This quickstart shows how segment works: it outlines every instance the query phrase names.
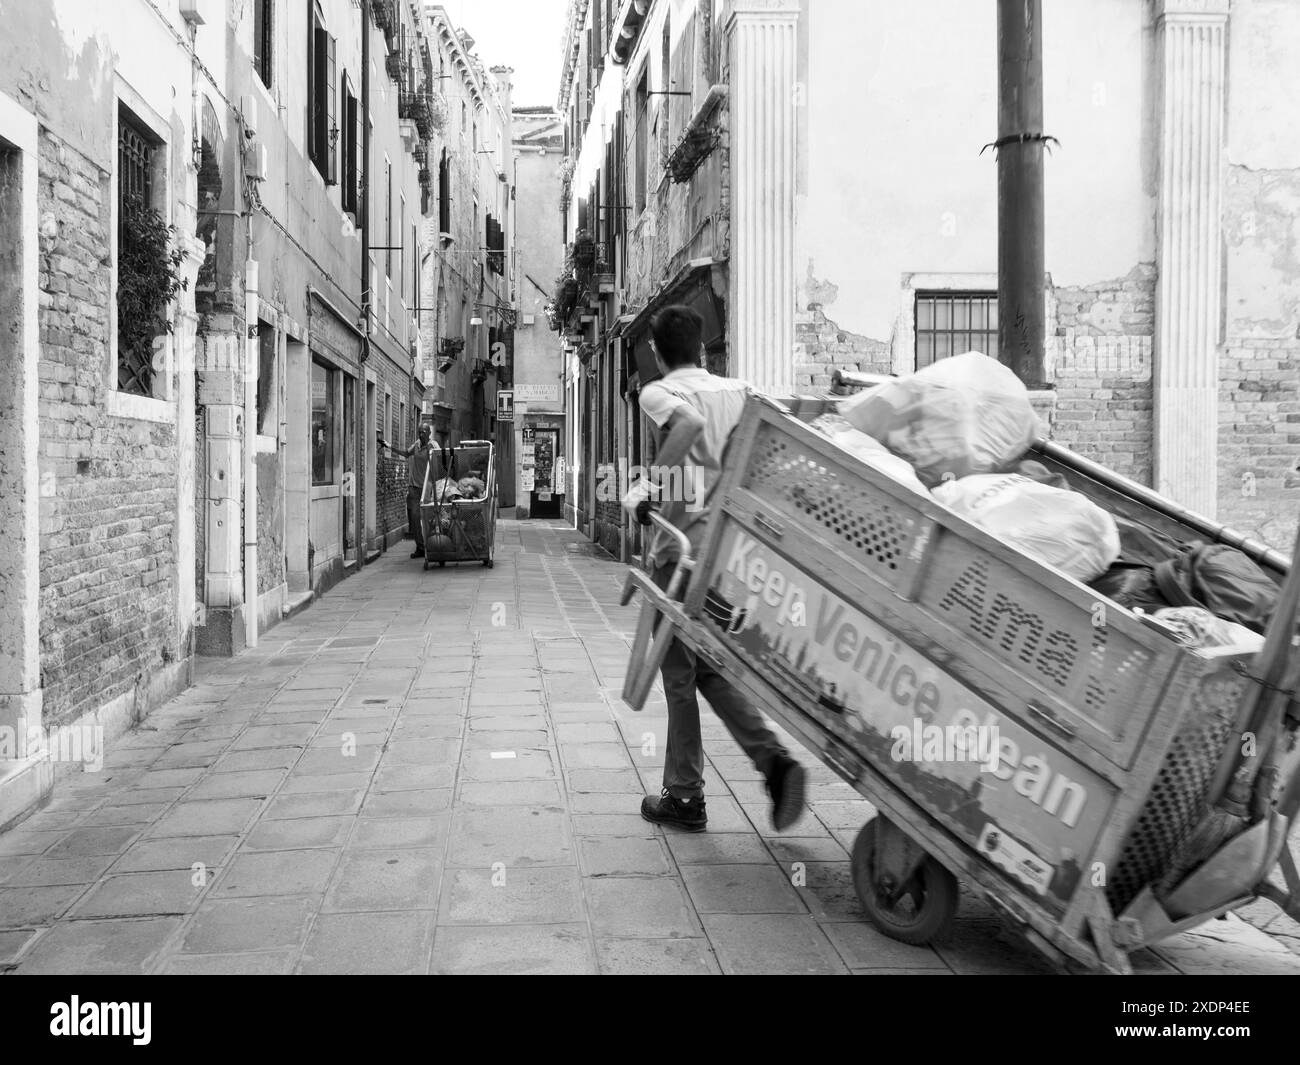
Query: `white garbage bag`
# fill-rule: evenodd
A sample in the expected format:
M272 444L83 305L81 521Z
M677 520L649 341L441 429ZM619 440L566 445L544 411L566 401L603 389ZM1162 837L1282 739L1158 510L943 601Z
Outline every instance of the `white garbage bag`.
M810 427L831 439L837 446L851 454L860 461L885 474L916 492L925 495L930 494L907 461L893 454L875 439L854 427L837 414L825 414L810 422Z
M940 360L910 376L883 384L850 399L840 411L851 424L885 445L892 452L909 462L923 483L932 488L947 478L1000 471L1018 462L1041 431L1025 387L1010 369L990 357L975 351Z
M1059 488L1016 474L987 474L956 479L934 488L933 495L940 503L1009 544L1083 582L1091 581L1106 571L1120 554L1119 532L1112 516L1079 492Z

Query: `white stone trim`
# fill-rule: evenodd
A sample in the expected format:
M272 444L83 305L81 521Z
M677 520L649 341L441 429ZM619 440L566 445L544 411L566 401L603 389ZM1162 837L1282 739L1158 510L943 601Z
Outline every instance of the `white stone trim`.
M16 419L7 419L9 431L17 430L17 445L7 457L8 470L22 485L8 505L17 504L18 513L9 516L17 528L7 524L4 531L14 535L2 548L15 569L6 587L6 601L0 608L0 624L7 630L6 660L0 663L0 725L13 727L21 737L29 725L40 724L42 713L39 660L39 560L40 556L39 381L40 340L39 319L39 129L37 117L7 95L0 92L0 136L20 153L22 195L19 210L22 252L18 286L21 308L22 336L17 339L22 361L11 369L16 373L19 394L13 397ZM36 784L36 794L49 787L45 778L25 776L28 785ZM0 786L0 823L5 822L4 786ZM0 762L0 776L9 772Z
M117 417L167 424L176 424L176 413L174 405L171 400L148 397L121 392L114 388L107 391L105 395L105 406L108 414Z

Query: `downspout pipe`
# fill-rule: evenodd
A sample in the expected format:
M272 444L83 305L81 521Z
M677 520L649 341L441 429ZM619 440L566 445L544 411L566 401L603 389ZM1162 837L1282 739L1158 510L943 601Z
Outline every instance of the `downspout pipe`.
M258 565L257 471L256 462L257 430L257 394L260 369L260 342L257 328L259 263L250 257L246 265L245 288L245 317L248 324L244 381L243 452L244 456L243 503L244 556L243 561L246 647L257 647L258 633L258 598L257 587Z
M358 211L361 242L360 280L361 284L362 328L360 355L362 363L369 357L369 338L371 326L370 255L370 169L371 147L370 104L370 59L371 27L369 4L361 2L361 92L362 148L359 164L360 182ZM353 406L354 416L357 420L354 488L354 513L357 569L364 568L369 551L369 544L366 539L366 500L371 492L377 493L377 486L368 483L366 456L370 444L367 439L367 416L368 412L366 378L363 371L358 373L357 392Z

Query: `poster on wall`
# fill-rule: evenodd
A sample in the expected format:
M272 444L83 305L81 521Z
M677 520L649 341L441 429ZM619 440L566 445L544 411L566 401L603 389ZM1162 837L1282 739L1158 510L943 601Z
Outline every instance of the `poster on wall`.
M510 390L499 390L496 395L496 421L501 422L514 422L514 393Z

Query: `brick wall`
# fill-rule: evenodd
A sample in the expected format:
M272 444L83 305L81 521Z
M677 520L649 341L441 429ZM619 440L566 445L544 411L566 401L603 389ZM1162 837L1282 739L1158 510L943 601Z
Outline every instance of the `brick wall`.
M831 388L833 372L837 369L859 372L890 373L890 355L888 343L844 330L826 316L821 305L814 303L796 316L795 373L795 392L823 392Z
M408 480L406 459L381 455L377 461L377 484L376 521L378 534L385 535L407 525L406 501Z
M1295 339L1230 340L1220 357L1220 404L1218 494L1219 520L1288 554L1293 546L1300 506L1300 382L1296 381L1300 358L1300 346Z
M279 454L260 454L256 457L258 570L257 588L259 594L272 590L285 581L285 554L282 467Z
M110 281L105 252L110 245L109 182L96 166L50 132L42 129L39 152L40 180L38 210L57 220L57 233L43 225L40 240L40 464L42 477L40 567L40 642L45 721L64 722L111 700L178 657L174 546L178 459L174 426L110 416L105 401L108 373Z
M1143 484L1152 484L1152 340L1154 328L1154 296L1156 273L1153 262L1137 265L1126 277L1081 287L1054 288L1055 332L1049 347L1050 372L1058 396L1052 436L1067 447Z

